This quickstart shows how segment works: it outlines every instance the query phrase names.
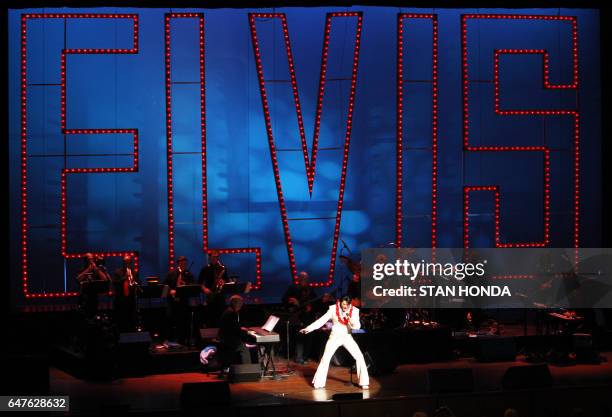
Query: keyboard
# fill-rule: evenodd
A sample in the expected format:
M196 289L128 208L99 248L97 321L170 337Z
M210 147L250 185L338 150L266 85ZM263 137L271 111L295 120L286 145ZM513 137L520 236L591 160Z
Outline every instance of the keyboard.
M258 344L267 343L275 343L280 342L280 337L278 333L274 332L269 332L265 330L260 327L249 327L246 331L247 336L249 340Z

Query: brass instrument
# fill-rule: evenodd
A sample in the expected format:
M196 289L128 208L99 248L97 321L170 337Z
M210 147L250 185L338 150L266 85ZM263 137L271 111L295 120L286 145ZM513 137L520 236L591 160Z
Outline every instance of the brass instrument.
M215 269L214 291L216 293L218 293L222 291L225 284L225 280L223 279L223 275L226 269L224 265L219 261L218 260L218 264Z
M132 274L131 269L128 268L126 272L126 276L127 274L126 280L124 280L123 291L125 297L129 297L130 289L138 285Z
M177 269L178 273L176 286L182 286L184 285L184 281L183 276L184 272L179 266Z

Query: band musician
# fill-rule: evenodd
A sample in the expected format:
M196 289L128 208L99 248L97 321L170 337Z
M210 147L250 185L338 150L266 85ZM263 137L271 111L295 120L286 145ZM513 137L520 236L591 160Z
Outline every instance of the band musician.
M122 260L123 266L115 270L113 274L114 300L114 307L115 321L119 331L132 331L136 328L137 322L137 295L141 290L137 272L133 268L131 255L125 255Z
M306 324L314 320L316 312L316 306L313 304L316 299L316 294L309 284L309 276L307 272L303 271L298 274L298 283L293 283L288 287L282 299L283 303L288 314L289 328L289 335L292 347L290 348L295 349L295 361L300 364L304 364L306 359L310 356L312 348L312 335L300 334L298 330Z
M227 366L231 364L244 363L252 363L250 352L243 339L244 332L242 330L240 319L240 311L243 305L243 298L239 295L235 294L230 297L229 306L222 314L219 321L219 327L220 355L223 366Z
M351 299L351 304L356 307L361 308L361 281L360 277L361 271L361 263L343 255L340 255L340 262L345 265L350 274L350 278L348 282L347 289L347 294Z
M188 317L189 299L182 299L177 296L177 288L186 285L194 284L195 278L193 274L187 267L187 258L181 255L177 260L177 268L168 272L165 282L168 288L167 297L167 317L168 321L167 332L167 339L170 341L176 341L179 343L184 344L188 335L189 320Z
M104 265L104 258L100 256L96 257L91 253L86 253L83 258L84 264L77 276L77 281L79 285L79 306L87 318L91 318L95 316L98 311L98 307L99 301L97 288L90 284L95 281L107 281L110 285L111 279Z
M198 279L198 283L202 286L202 290L206 295L206 323L208 327L218 327L219 320L226 307L225 302L224 286L229 280L228 270L221 261L219 252L215 250L211 250L208 254L209 263L201 269Z

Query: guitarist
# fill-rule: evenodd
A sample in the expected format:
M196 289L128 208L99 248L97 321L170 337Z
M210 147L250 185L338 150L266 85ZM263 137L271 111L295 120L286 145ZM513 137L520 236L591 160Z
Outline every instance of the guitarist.
M289 314L289 330L291 339L295 344L295 361L303 365L310 354L312 344L312 336L298 333L304 324L310 322L314 319L315 311L312 301L316 299L316 295L309 283L309 276L307 272L303 271L298 274L298 280L297 284L293 283L289 286L284 295L282 301L286 310Z

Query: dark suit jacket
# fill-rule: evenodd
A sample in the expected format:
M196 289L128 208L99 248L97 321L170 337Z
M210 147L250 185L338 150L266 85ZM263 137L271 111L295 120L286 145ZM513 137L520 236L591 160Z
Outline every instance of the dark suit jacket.
M165 284L171 289L176 289L179 275L177 270L168 272L166 277ZM185 285L194 284L195 282L195 278L193 274L188 270L183 273L183 280Z
M239 314L228 307L221 316L219 326L219 338L222 346L229 350L236 350L243 344L241 326L239 320Z
M123 288L124 283L127 279L126 269L122 267L115 270L113 274L113 278L112 279L115 292L115 298L124 297ZM139 285L140 283L138 273L131 268L133 278ZM133 296L136 290L135 287L131 287L129 296Z

